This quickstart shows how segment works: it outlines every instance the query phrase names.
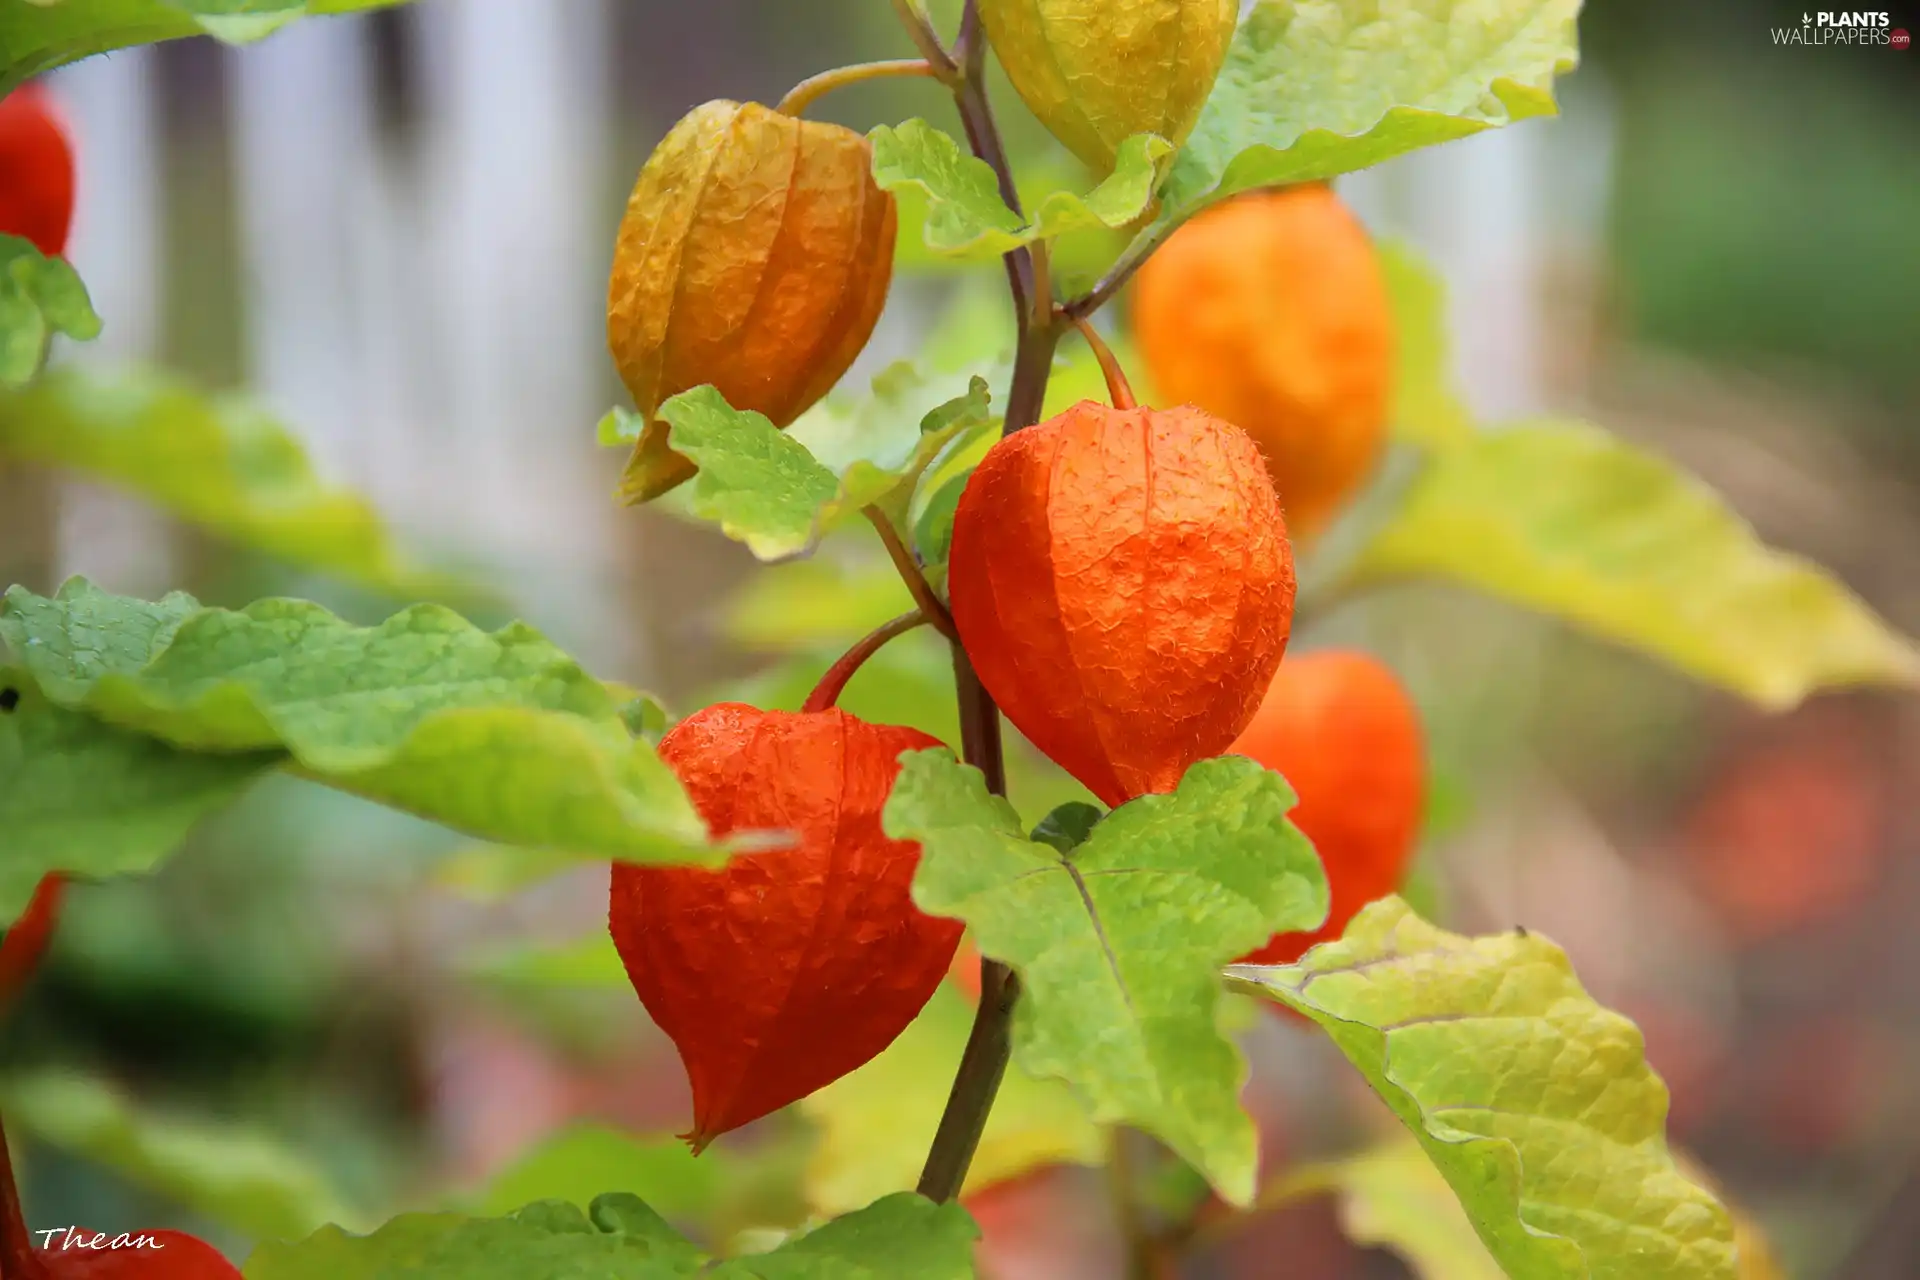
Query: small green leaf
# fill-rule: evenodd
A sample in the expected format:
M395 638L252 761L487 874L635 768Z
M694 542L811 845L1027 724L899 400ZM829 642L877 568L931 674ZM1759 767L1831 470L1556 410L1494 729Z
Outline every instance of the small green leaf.
M887 1280L904 1275L926 1280L971 1280L975 1225L958 1205L937 1206L912 1194L894 1195L782 1245L770 1254L718 1263L680 1236L639 1198L617 1192L598 1197L587 1215L573 1204L551 1201L534 1204L505 1219L467 1219L447 1214L402 1216L363 1238L328 1227L298 1244L263 1243L245 1265L246 1280L493 1280L541 1278L592 1280L667 1280L672 1277L703 1276L716 1280Z
M0 395L0 461L14 459L69 469L122 488L207 531L298 565L329 572L381 591L415 598L456 588L406 562L374 507L359 495L328 485L318 476L297 437L255 405L235 397L209 398L161 372L129 372L108 377L74 368L53 371L23 392Z
M597 1197L612 1190L636 1195L667 1218L682 1221L700 1221L719 1201L728 1176L728 1152L715 1148L696 1158L683 1140L666 1135L648 1139L590 1125L574 1125L548 1136L492 1180L475 1211L482 1215L504 1215L523 1205L557 1199L587 1210Z
M1162 212L1149 235L1159 235L1208 204L1254 188L1325 180L1413 150L1557 110L1551 92L1554 78L1577 65L1576 20L1581 0L1382 0L1360 6L1261 0L1240 27L1209 101L1162 190Z
M305 1234L331 1221L354 1220L320 1167L270 1132L236 1122L146 1108L103 1080L65 1074L46 1074L8 1080L0 1089L8 1124L48 1145L110 1169L130 1182L248 1235L281 1236Z
M1105 811L1096 805L1076 801L1064 804L1047 814L1034 829L1030 837L1034 842L1050 846L1063 856L1068 856L1089 838L1096 826L1105 816Z
M1474 435L1473 420L1455 383L1448 333L1445 284L1439 273L1408 246L1382 241L1377 248L1392 302L1397 348L1394 404L1391 420L1393 432L1401 440L1431 449L1463 443Z
M673 718L659 699L650 694L638 693L620 705L619 714L629 733L653 746L657 745L673 723Z
M1420 921L1399 899L1388 898L1361 911L1339 942L1324 944L1290 967L1231 966L1229 980L1293 1008L1319 1024L1410 1130L1451 1186L1487 1247L1513 1280L1734 1280L1734 1227L1724 1207L1676 1170L1664 1140L1668 1091L1645 1061L1641 1036L1633 1024L1591 1001L1558 946L1524 932L1468 940Z
M640 441L646 425L646 416L624 407L616 406L608 411L597 424L596 435L598 445L609 447L631 448Z
M102 324L77 273L63 258L42 256L32 243L14 235L0 235L0 389L14 389L28 384L39 371L53 333L59 332L82 342L97 337Z
M11 921L24 909L43 874L62 869L97 878L149 871L172 852L203 817L233 801L282 757L274 752L210 755L188 752L53 704L35 687L25 669L0 665L0 920Z
M710 386L687 392L664 403L659 414L671 425L673 446L700 467L688 498L695 515L713 522L763 560L780 560L810 551L825 533L872 504L894 515L901 513L921 472L951 441L992 427L986 380L974 376L964 394L916 417L900 408L927 380L907 365L894 365L875 378L873 397L856 405L840 400L808 412L785 433L762 415L734 409Z
M1175 148L1167 140L1150 134L1139 134L1122 143L1113 173L1085 196L1058 191L1041 198L1032 221L1027 224L1003 201L994 172L985 162L965 152L955 139L918 118L895 127L881 126L870 132L875 180L882 188L925 201L923 236L926 247L935 254L986 260L1031 243L1083 231L1120 229L1141 219L1151 207L1154 194L1172 165Z
M310 602L268 599L239 612L198 608L179 595L158 606L111 596L76 578L50 600L13 587L0 605L0 635L51 702L183 749L218 754L285 751L297 773L486 839L638 861L712 862L721 858L670 769L623 725L613 693L523 623L486 634L439 605L412 606L375 628L353 627Z
M805 1174L805 1195L813 1211L824 1216L844 1213L891 1192L913 1188L947 1101L953 1073L969 1037L974 1010L950 981L941 985L918 1017L885 1051L860 1069L808 1097L799 1106L820 1134ZM1096 1166L1104 1161L1104 1138L1070 1091L1057 1081L1037 1079L1013 1063L1005 1074L967 1177L963 1197L1043 1166L1067 1163Z
M1709 488L1669 464L1585 423L1546 421L1488 432L1434 456L1412 485L1402 506L1362 553L1353 570L1357 583L1428 576L1449 579L1557 617L1658 658L1774 709L1790 708L1814 690L1858 684L1920 684L1920 657L1910 641L1888 629L1860 600L1815 565L1769 548Z
M1159 1137L1205 1174L1224 1198L1243 1205L1252 1197L1256 1155L1255 1129L1237 1101L1246 1074L1242 1057L1218 1029L1219 966L1266 942L1276 932L1315 928L1329 910L1326 884L1311 846L1286 818L1297 798L1282 777L1242 757L1196 763L1173 795L1141 797L1108 814L1070 857L1026 838L1012 806L987 792L979 770L959 765L944 749L908 753L883 818L886 833L924 846L913 894L923 911L966 921L983 955L1013 965L1023 983L1014 1018L1015 1060L1037 1077L1065 1079L1087 1103L1097 1122L1132 1125Z
M0 95L33 75L98 54L131 46L206 34L237 44L263 37L298 16L348 13L387 7L405 0L23 0L0 2Z

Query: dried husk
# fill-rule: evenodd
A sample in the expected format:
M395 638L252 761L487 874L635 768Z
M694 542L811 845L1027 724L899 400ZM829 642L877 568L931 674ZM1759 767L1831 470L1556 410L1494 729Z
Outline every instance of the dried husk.
M1132 135L1152 132L1178 145L1188 137L1216 81L1237 25L1239 0L980 0L979 11L997 56L1028 107L1067 148L1101 173L1111 170L1119 144Z
M617 240L607 304L609 344L622 379L648 424L623 477L622 494L630 502L646 502L685 481L697 468L669 448L668 425L653 416L662 402L693 387L712 384L735 408L762 413L785 428L833 387L870 339L889 290L897 225L896 202L871 179L871 146L863 136L838 125L799 119L756 104L714 100L681 119L650 157L633 188Z

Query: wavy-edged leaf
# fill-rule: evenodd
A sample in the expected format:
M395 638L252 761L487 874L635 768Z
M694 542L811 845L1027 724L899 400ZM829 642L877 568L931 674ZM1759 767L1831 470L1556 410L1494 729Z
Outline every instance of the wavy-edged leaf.
M1030 222L1026 222L1003 201L995 174L985 162L965 151L953 137L918 118L893 126L879 126L870 133L874 176L878 186L919 203L925 248L937 255L986 260L1038 241L1083 231L1117 230L1140 220L1152 206L1153 196L1173 162L1175 148L1167 140L1151 134L1135 135L1121 144L1114 171L1089 193L1053 192L1041 198Z
M0 391L25 386L39 371L52 336L56 332L84 342L98 336L102 324L78 275L64 258L43 256L31 242L14 235L0 235Z
M1441 448L1463 443L1474 435L1473 419L1456 384L1448 335L1446 287L1441 275L1410 246L1388 241L1378 244L1378 254L1390 295L1396 331L1395 395L1390 421L1393 434L1402 441L1428 448Z
M1205 1174L1224 1198L1243 1205L1252 1197L1257 1135L1237 1099L1246 1073L1239 1051L1219 1030L1220 966L1283 931L1315 928L1328 911L1327 888L1313 849L1287 818L1297 799L1283 778L1242 757L1196 763L1172 795L1140 797L1111 813L1071 855L1027 838L1011 805L987 792L979 770L960 765L944 749L909 753L882 819L888 835L923 843L913 897L925 912L965 920L983 955L1013 965L1022 984L1014 1018L1014 1058L1035 1077L1066 1079L1100 1123L1129 1124L1156 1135Z
M245 1234L288 1237L308 1233L327 1223L359 1220L341 1200L333 1183L314 1161L266 1130L235 1122L140 1106L106 1081L68 1074L43 1074L11 1079L0 1085L8 1125L46 1144L104 1166L133 1183Z
M284 751L299 774L486 839L637 861L712 862L722 858L674 776L647 744L626 730L615 695L532 629L517 623L487 634L440 605L415 605L376 627L354 627L308 601L265 600L240 611L192 608L187 597L173 596L158 606L116 597L74 578L51 600L14 587L0 604L0 634L43 694L58 705L187 750L221 754Z
M1290 967L1231 966L1229 980L1291 1007L1319 1024L1405 1124L1453 1189L1486 1246L1513 1280L1735 1280L1734 1228L1726 1211L1712 1196L1677 1172L1664 1139L1668 1091L1646 1063L1641 1036L1632 1023L1595 1003L1581 987L1564 952L1543 938L1520 932L1470 940L1420 921L1400 900L1391 897L1362 910L1340 941L1321 945Z
M1578 0L1382 0L1365 5L1335 4L1319 0L1260 0L1238 31L1212 95L1162 189L1162 212L1149 234L1156 234L1216 201L1253 188L1330 179L1413 150L1555 111L1553 80L1576 66Z
M457 589L453 584L408 563L376 509L365 498L321 480L297 437L260 407L242 397L205 395L159 371L130 370L110 375L70 368L53 371L22 392L0 396L0 463L10 459L69 469L128 491L212 533L302 567L321 570L394 595L422 597Z
M52 704L33 684L26 669L0 664L0 919L12 920L25 908L42 876L56 869L98 878L149 871L174 851L200 819L230 803L283 758L274 752L209 755L181 750L144 735L104 724L93 717Z
M824 534L872 504L890 512L902 511L920 474L944 446L962 436L992 427L986 380L974 376L964 394L918 416L900 412L900 403L926 384L909 366L895 365L875 379L873 398L853 407L842 404L811 412L783 433L761 414L731 408L713 387L701 387L669 399L658 412L671 426L673 446L701 468L689 486L689 507L764 560L783 560L810 550Z
M1489 432L1435 455L1352 568L1356 582L1427 577L1448 579L1571 622L1594 634L1633 647L1775 710L1791 707L1815 690L1855 685L1920 683L1920 653L1843 586L1809 561L1768 548L1719 497L1695 478L1589 424L1545 420Z
M302 15L341 14L392 6L405 0L11 0L0 4L0 94L36 74L100 53L131 46L206 34L235 44L257 39Z
M469 1219L447 1214L402 1216L362 1238L328 1228L296 1244L262 1244L244 1267L248 1280L382 1280L403 1275L413 1280L525 1280L529 1277L590 1277L594 1280L665 1280L669 1277L706 1276L716 1280L874 1280L902 1276L939 1280L971 1280L975 1225L957 1205L938 1206L911 1194L893 1196L786 1243L769 1254L717 1263L674 1231L654 1210L632 1194L601 1195L584 1215L576 1205L552 1201L535 1204L503 1219Z
M954 1065L960 1061L973 1021L973 1009L951 982L943 983L914 1022L883 1053L858 1070L808 1097L799 1106L820 1132L804 1178L807 1202L818 1215L842 1214L889 1193L913 1187L947 1101ZM1060 1164L1098 1165L1105 1160L1105 1139L1068 1088L1057 1081L1036 1079L1016 1064L1009 1064L963 1187L966 1196L1039 1167Z

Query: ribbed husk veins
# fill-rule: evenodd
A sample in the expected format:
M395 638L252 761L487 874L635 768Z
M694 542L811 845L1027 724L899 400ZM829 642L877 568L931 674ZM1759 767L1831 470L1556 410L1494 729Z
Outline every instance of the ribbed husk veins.
M716 836L745 831L786 831L798 840L790 847L735 857L725 868L613 866L609 929L636 991L654 1021L677 1045L691 1083L695 1124L687 1137L698 1151L713 1138L808 1095L874 1058L913 1020L947 972L963 929L959 922L926 916L909 898L920 846L885 837L879 821L904 752L941 744L913 728L869 724L838 710L794 715L723 703L695 714L663 737L659 750Z
M988 452L963 491L955 516L949 574L952 612L968 654L986 689L1020 732L1108 804L1174 788L1191 764L1222 753L1248 723L1279 664L1289 636L1295 589L1294 566L1279 506L1257 449L1244 432L1195 408L1121 410L1086 401L1044 424L1009 435Z
M756 104L714 101L693 110L662 141L637 178L618 235L609 289L608 334L617 368L641 413L651 417L662 402L692 387L711 384L737 409L757 411L784 428L833 387L868 341L888 296L897 226L896 202L871 179L871 147L864 137L841 126L791 117ZM635 503L660 495L692 476L695 466L669 448L667 424L651 419L627 469L622 494Z
M1177 144L1186 141L1219 74L1237 24L1238 0L980 0L979 10L993 46L1010 79L1031 110L1060 141L1084 161L1104 173L1112 167L1118 146L1133 134L1153 132Z
M1368 233L1333 193L1320 186L1251 195L1213 208L1184 226L1142 266L1131 311L1140 352L1161 395L1205 408L1243 427L1262 448L1294 538L1309 538L1324 528L1369 477L1383 448L1393 386L1396 338L1387 284Z
M1318 931L1277 935L1268 945L1246 958L1249 963L1291 964L1314 945L1341 937L1350 921L1365 905L1398 891L1417 846L1424 808L1424 755L1418 710L1390 668L1363 652L1332 650L1289 657L1281 666L1255 718L1230 749L1286 776L1301 799L1291 818L1315 845L1329 881L1331 904L1328 920Z

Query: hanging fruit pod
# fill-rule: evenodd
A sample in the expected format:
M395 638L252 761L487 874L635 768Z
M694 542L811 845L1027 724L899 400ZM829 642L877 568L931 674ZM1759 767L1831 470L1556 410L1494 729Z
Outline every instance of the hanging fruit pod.
M837 125L800 119L757 104L714 101L696 108L676 125L641 169L618 234L609 289L608 342L621 377L647 423L623 479L622 496L630 502L647 502L692 477L695 465L671 449L668 425L654 416L661 403L688 389L711 384L737 409L757 411L784 428L833 388L870 338L889 291L897 224L896 202L871 179L871 147L864 136Z
M994 50L1016 90L1036 116L1070 151L1102 174L1112 169L1119 144L1138 133L1155 133L1179 146L1191 132L1220 72L1237 25L1239 0L979 0L979 11Z
M1008 435L990 450L968 482L956 509L949 566L951 613L983 686L1025 736L1110 806L1145 793L1172 791L1192 763L1223 753L1251 719L1279 664L1289 636L1295 591L1294 565L1277 499L1256 446L1243 431L1198 409L1120 409L1085 401L1046 423Z

